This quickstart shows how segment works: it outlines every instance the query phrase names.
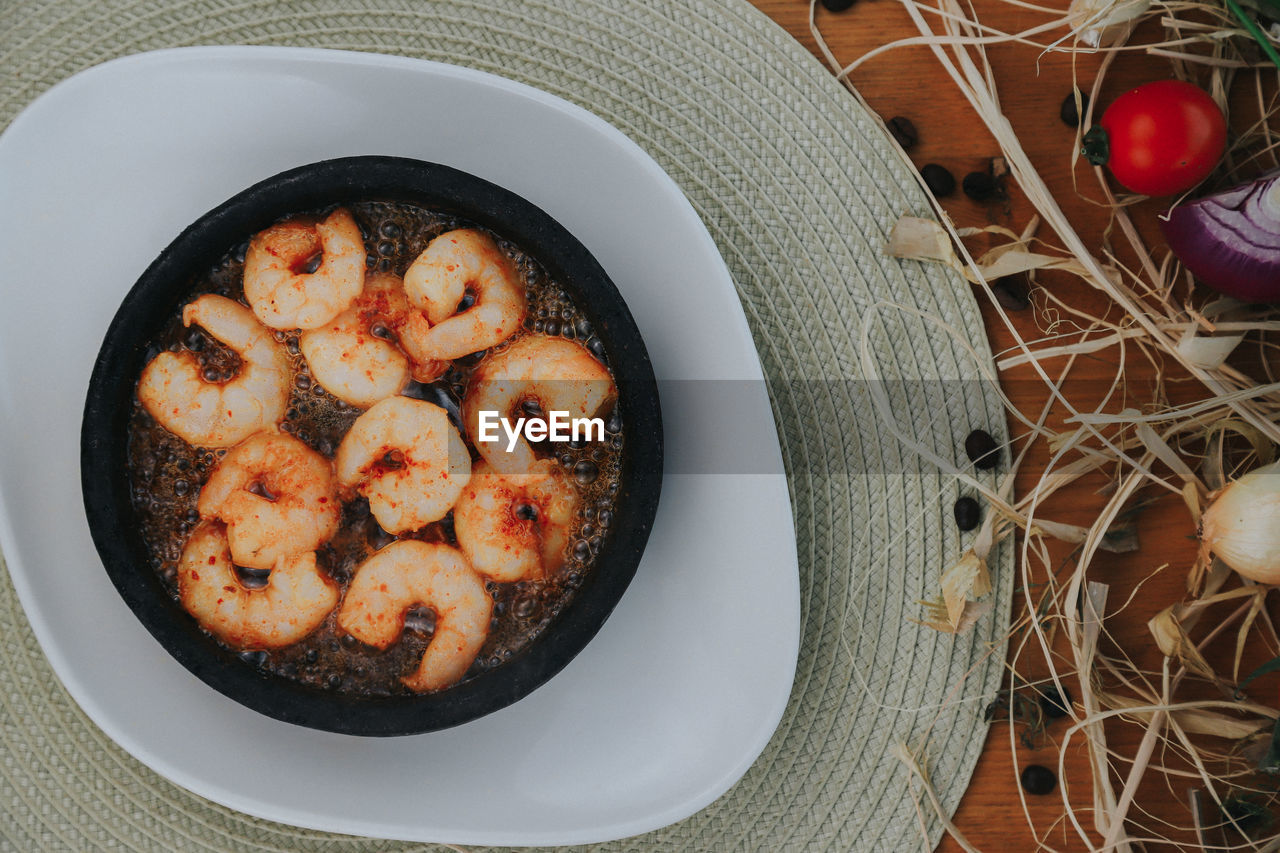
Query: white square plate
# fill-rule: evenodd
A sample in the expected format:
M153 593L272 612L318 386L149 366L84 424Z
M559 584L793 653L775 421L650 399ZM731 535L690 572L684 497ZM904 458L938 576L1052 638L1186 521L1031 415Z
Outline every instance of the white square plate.
M410 840L506 845L586 843L637 834L684 818L728 790L764 748L787 703L799 646L799 583L789 500L770 412L755 348L728 273L709 235L676 185L639 147L597 117L551 95L478 71L402 58L318 50L246 47L181 49L127 57L81 73L41 96L0 136L0 257L9 273L0 280L0 539L15 586L41 645L70 693L105 732L153 770L200 795L253 815L317 829ZM249 711L196 680L152 639L116 594L98 560L82 513L77 464L82 405L95 353L120 300L156 254L186 225L233 194L277 172L320 159L359 154L397 155L444 163L501 184L543 208L582 240L616 282L644 335L659 380L741 380L732 421L718 417L713 395L682 393L662 406L668 460L660 511L635 581L598 637L557 678L509 708L458 728L406 738L362 739L299 728ZM727 447L752 447L753 460L738 473L706 465Z

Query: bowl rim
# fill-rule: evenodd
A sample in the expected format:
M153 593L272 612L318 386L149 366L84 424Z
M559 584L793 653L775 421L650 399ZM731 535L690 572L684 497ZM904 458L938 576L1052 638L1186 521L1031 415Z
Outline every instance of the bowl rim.
M81 487L92 540L119 595L156 640L191 673L217 691L258 712L299 726L352 735L387 736L424 733L466 723L520 700L562 670L599 631L634 577L656 514L662 479L663 437L658 385L639 330L616 286L586 247L547 213L515 193L476 176L442 164L400 157L369 155L324 160L289 169L246 188L191 223L155 258L123 299L104 336L90 377L81 429ZM360 201L408 202L456 216L509 240L540 263L553 281L565 289L601 339L614 378L626 435L615 520L594 565L564 610L538 638L508 661L438 693L366 698L322 690L260 671L208 636L175 600L152 568L132 504L127 466L127 429L134 391L150 342L191 294L192 282L241 242L286 215Z

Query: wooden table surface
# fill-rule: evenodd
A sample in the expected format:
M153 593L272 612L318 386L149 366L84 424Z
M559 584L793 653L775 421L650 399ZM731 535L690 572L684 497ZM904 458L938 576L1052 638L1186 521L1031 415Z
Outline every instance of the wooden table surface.
M1071 90L1073 70L1084 91L1093 84L1098 57L1044 54L1031 47L1001 46L988 49L1006 114L1032 160L1088 246L1101 246L1108 215L1095 201L1102 196L1091 168L1081 163L1073 179L1071 161L1075 133L1058 118L1061 103ZM933 162L947 167L957 178L985 167L999 149L931 52L925 47L898 48L861 66L850 78L871 107L886 118L908 116L918 129L919 143L908 152L917 166ZM1029 748L1019 747L1015 762L1008 724L992 725L982 756L954 822L972 844L982 851L1064 850L1090 849L1063 821L1060 795L1027 798L1034 831L1018 798L1018 774L1027 764L1040 763L1056 768L1066 721L1057 721ZM1138 518L1139 552L1122 556L1103 554L1094 563L1090 576L1112 585L1112 602L1123 602L1139 582L1165 563L1170 567L1143 582L1141 595L1108 622L1113 642L1139 661L1158 670L1160 658L1145 623L1156 612L1183 597L1186 572L1194 555L1194 527L1177 498L1161 498ZM817 8L818 27L838 60L846 64L873 48L917 33L902 6L892 0L862 0L840 14ZM1167 785L1151 776L1141 789L1134 813L1144 826L1134 830L1149 838L1153 830L1182 844L1191 844L1186 785ZM977 204L958 191L943 205L959 226L997 223L1020 231L1034 211L1015 187L1006 204ZM1102 503L1100 477L1067 490L1045 506L1045 517L1089 526ZM1106 76L1102 103L1139 83L1171 76L1169 62L1135 53L1116 63ZM1081 364L1066 390L1079 405L1092 404L1115 377L1115 352L1106 352ZM809 29L807 0L752 0L816 55L819 51ZM1077 736L1068 751L1065 781L1084 825L1091 825L1088 762ZM1044 22L1044 16L993 0L972 0L981 20L1009 32ZM1038 413L1049 394L1029 372L1002 374L1007 393L1024 412ZM1079 279L1046 277L1041 283L1060 298L1099 314L1106 302ZM1118 721L1107 729L1109 743L1122 756L1132 755L1142 734L1139 726ZM1141 361L1126 365L1126 378L1138 404L1151 399L1152 367ZM978 295L993 350L998 353L1013 341L982 293ZM1048 455L1040 446L1017 479L1020 495L1035 480ZM1023 678L1044 677L1044 657L1027 652L1016 664ZM1030 341L1040 335L1034 310L1011 314L1020 333ZM1154 205L1147 205L1133 213L1144 234L1153 234ZM1130 765L1120 757L1113 773L1118 791ZM962 848L948 837L938 850L956 851ZM1014 616L1025 610L1021 593L1015 593ZM1069 556L1065 546L1053 555L1057 561ZM1147 849L1172 849L1156 842Z

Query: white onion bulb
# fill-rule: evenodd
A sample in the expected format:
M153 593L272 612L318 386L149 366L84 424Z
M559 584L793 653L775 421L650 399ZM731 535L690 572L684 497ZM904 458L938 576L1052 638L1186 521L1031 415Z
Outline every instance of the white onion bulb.
M1245 578L1266 584L1280 584L1280 463L1273 463L1248 473L1231 483L1219 493L1202 516L1201 540L1204 547Z
M1110 46L1118 42L1122 36L1128 32L1129 22L1147 13L1152 0L1072 0L1068 9L1067 18L1077 36L1089 47Z

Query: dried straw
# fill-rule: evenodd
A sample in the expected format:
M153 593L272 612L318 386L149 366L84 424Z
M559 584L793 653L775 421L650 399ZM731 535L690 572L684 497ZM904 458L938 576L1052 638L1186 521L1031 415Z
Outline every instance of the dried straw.
M997 372L1028 368L1044 384L1046 403L1038 415L1026 415L1005 398L1010 417L1022 426L1013 465L996 488L988 488L943 458L930 459L988 501L990 508L978 559L993 542L1021 530L1022 612L1012 626L1008 708L1036 686L1018 675L1033 649L1049 668L1047 683L1076 696L1068 730L1058 745L1062 813L1048 826L1037 826L1023 801L1028 827L1045 850L1049 833L1067 827L1089 850L1130 851L1152 841L1171 842L1182 850L1280 850L1280 835L1256 837L1226 804L1247 794L1273 806L1275 788L1256 772L1260 741L1267 741L1278 711L1239 695L1241 658L1252 643L1280 657L1280 642L1264 602L1270 589L1239 581L1225 566L1200 558L1186 567L1188 599L1170 602L1149 627L1164 657L1158 670L1144 669L1107 641L1110 620L1122 619L1128 603L1108 613L1109 588L1095 578L1097 552L1117 546L1117 531L1149 486L1179 494L1187 507L1185 535L1196 533L1200 509L1232 472L1273 458L1280 439L1280 388L1275 369L1277 319L1273 311L1224 299L1197 302L1176 260L1145 245L1129 211L1138 198L1115 198L1101 170L1095 170L1101 201L1131 260L1108 248L1087 246L1028 157L1004 114L986 48L1015 43L1047 52L1102 55L1088 95L1094 104L1116 56L1141 51L1202 84L1226 110L1229 91L1251 92L1258 117L1232 123L1239 128L1217 181L1225 186L1280 166L1280 142L1275 131L1277 62L1258 61L1256 38L1269 58L1273 44L1232 1L1147 3L1143 0L1077 0L1068 12L1012 0L1001 2L1043 15L1043 22L1009 34L979 20L973 7L958 0L899 0L919 33L876 48L843 64L826 45L811 2L810 29L830 68L855 96L854 72L902 46L927 46L995 139L1018 187L1038 214L1020 234L993 227L980 230L1007 241L976 259L964 242L977 230L957 229L934 198L937 222L903 222L892 253L953 265L991 297L992 310L1016 343L997 357ZM987 284L1007 272L1049 270L1075 275L1106 297L1109 309L1096 317L1041 289L1035 295L1044 337L1024 339ZM1041 517L1042 506L1056 492L1100 471L1110 476L1110 492L1087 528ZM1101 402L1078 403L1066 389L1080 358L1112 358L1116 372ZM1152 817L1140 799L1152 775L1188 804L1187 825L1175 826ZM1073 806L1066 751L1083 739L1089 754L1091 809ZM1040 441L1051 451L1025 496L1012 497L1012 479ZM1108 725L1125 720L1144 731L1134 754L1121 756L1108 745ZM954 600L938 600L926 612L935 628L963 631ZM1235 658L1220 673L1205 657L1209 643L1235 632ZM1134 357L1150 361L1158 379L1148 390L1126 383L1124 365ZM899 757L930 803L929 782L918 756L903 748ZM1050 560L1048 538L1075 544L1066 576ZM1199 389L1192 401L1171 406L1165 390L1175 380ZM888 429L910 443L884 399L874 398ZM1007 731L1017 767L1020 723L1011 712ZM868 377L876 374L867 343L864 332L863 358ZM949 821L946 828L965 850L974 848ZM1212 607L1234 605L1227 615L1203 620ZM874 315L914 310L880 303ZM1089 31L1105 20L1114 25L1103 33ZM980 599L977 584L964 593Z

